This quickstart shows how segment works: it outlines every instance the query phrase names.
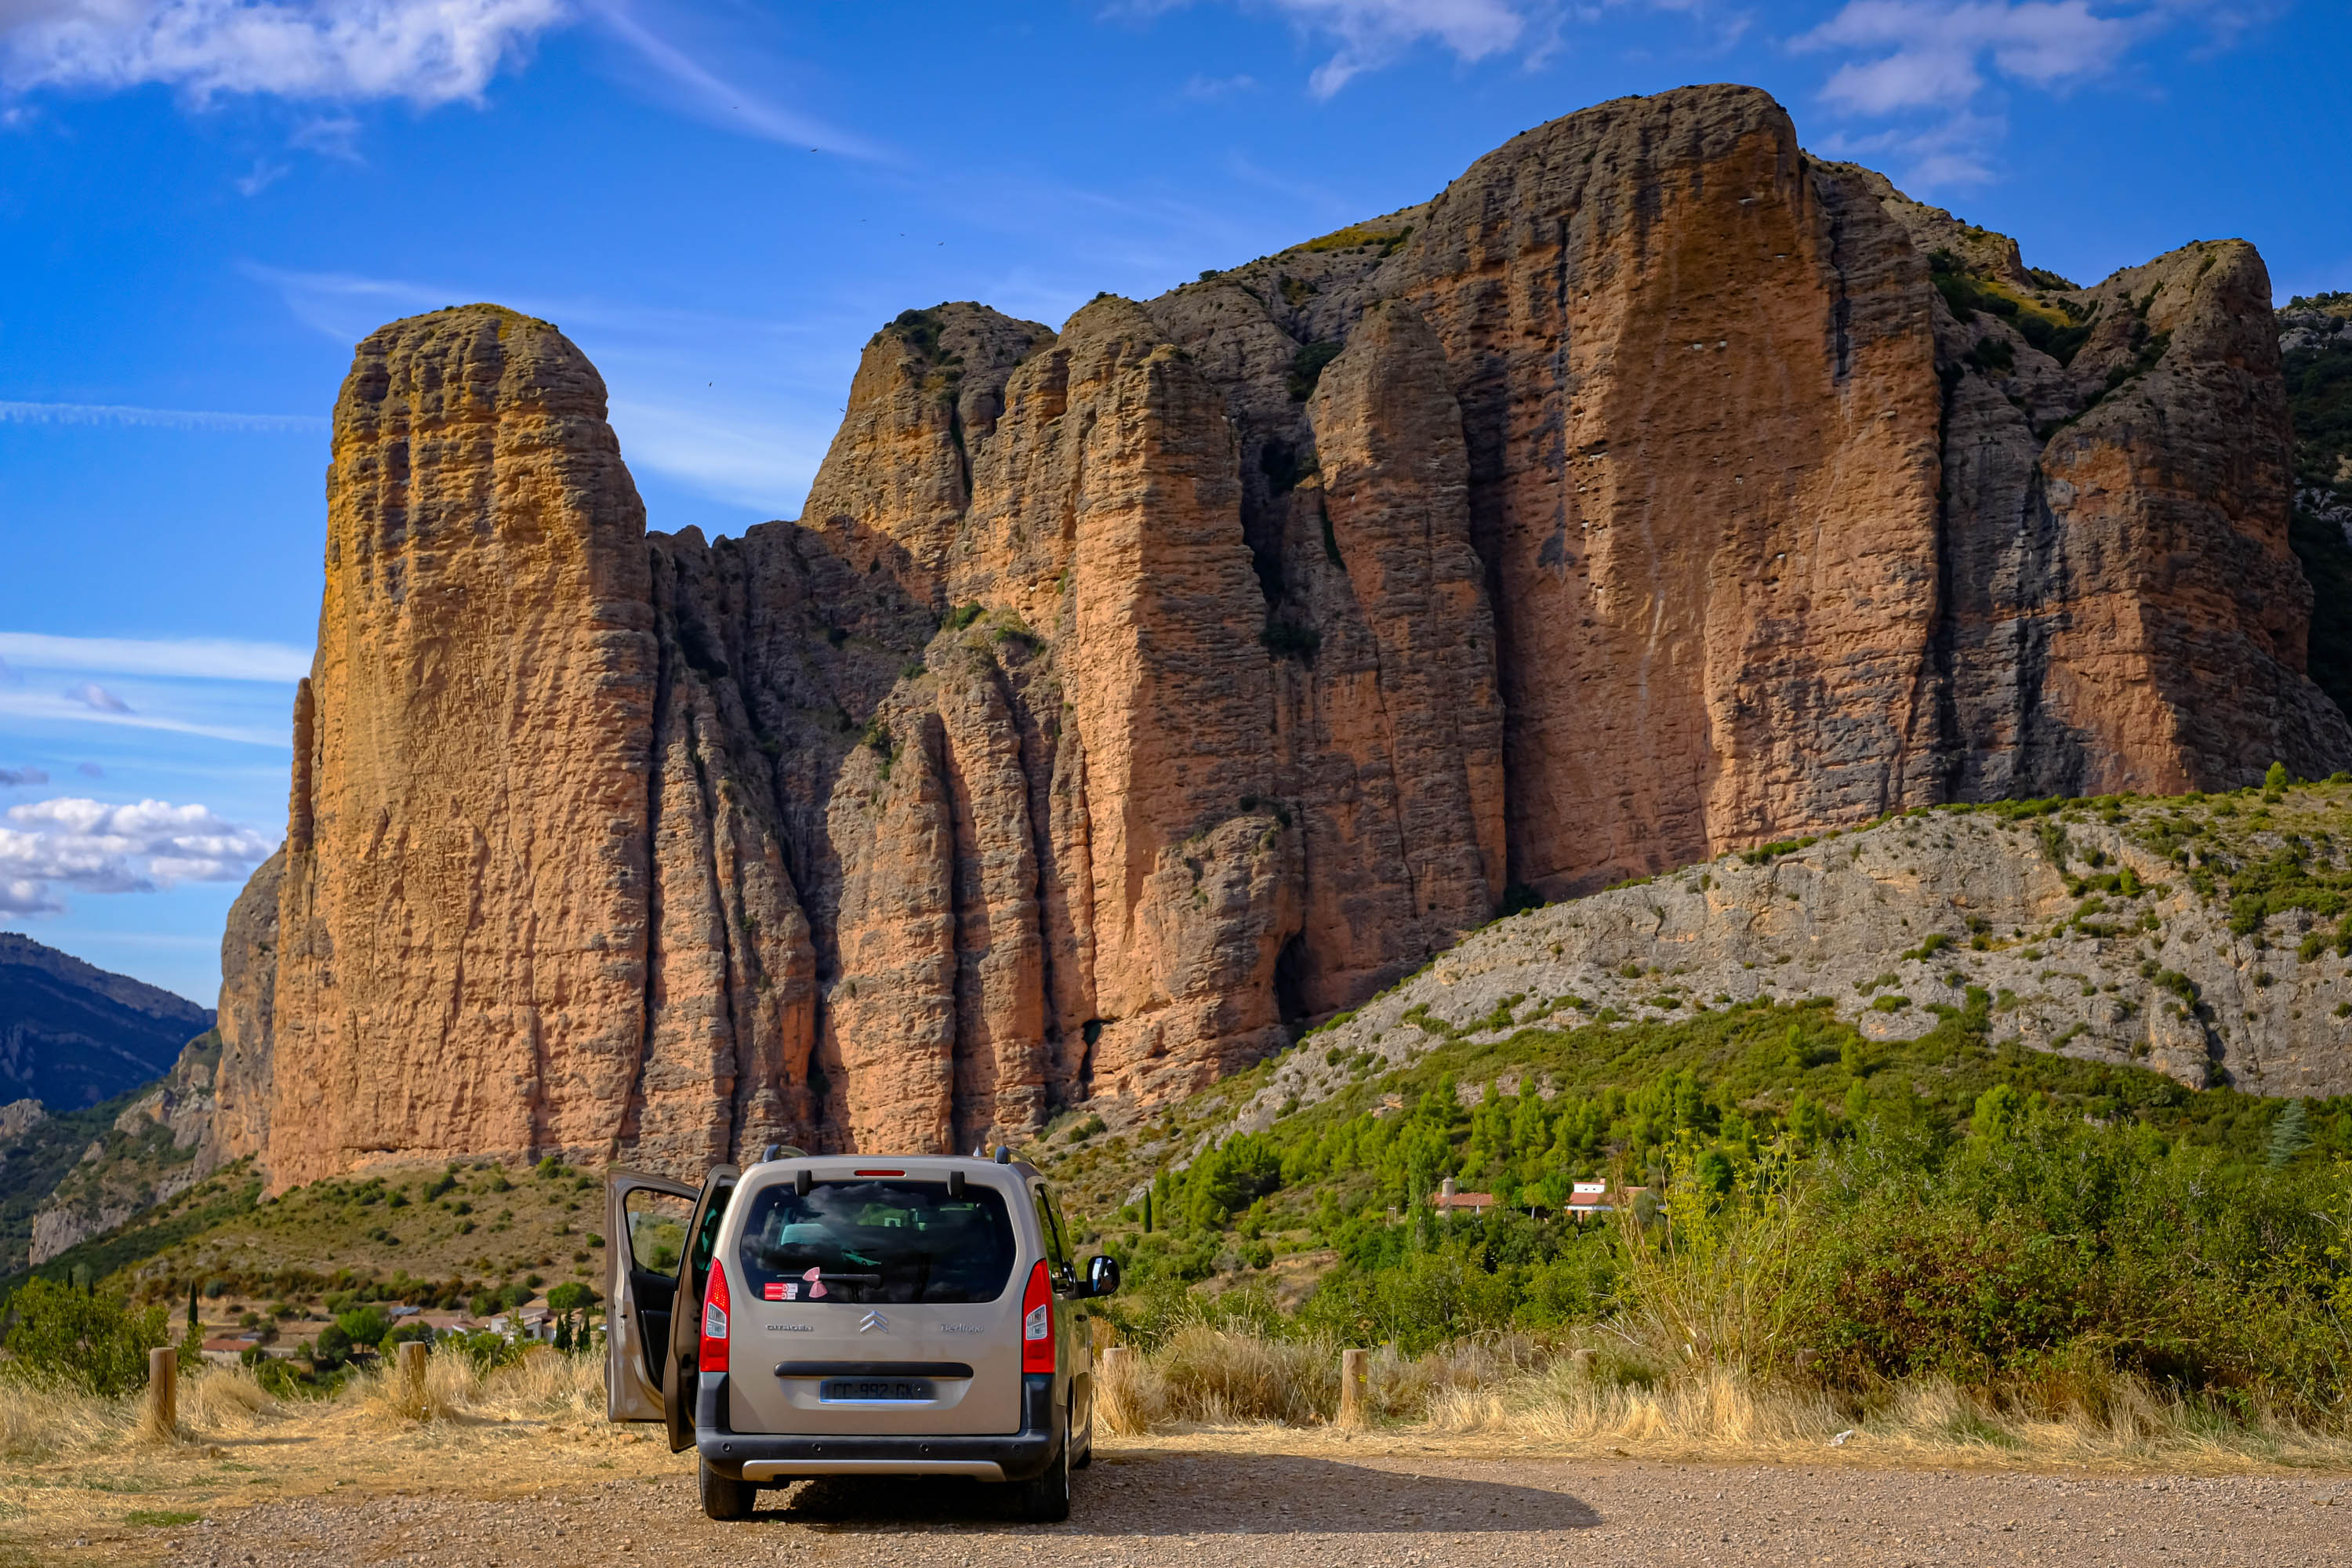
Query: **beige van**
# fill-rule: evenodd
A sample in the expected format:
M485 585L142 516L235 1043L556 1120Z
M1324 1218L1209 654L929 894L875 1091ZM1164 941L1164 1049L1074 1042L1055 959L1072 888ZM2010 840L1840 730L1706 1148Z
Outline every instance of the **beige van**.
M812 1156L773 1147L759 1164L714 1168L700 1189L627 1170L609 1173L608 1418L667 1423L673 1450L698 1449L703 1505L712 1519L745 1518L759 1487L834 1475L961 1476L1007 1483L1022 1518L1054 1521L1068 1517L1070 1472L1092 1459L1092 1357L1085 1301L1118 1289L1117 1261L1098 1254L1079 1273L1052 1195L1039 1173L1000 1148L992 1159L877 1155Z

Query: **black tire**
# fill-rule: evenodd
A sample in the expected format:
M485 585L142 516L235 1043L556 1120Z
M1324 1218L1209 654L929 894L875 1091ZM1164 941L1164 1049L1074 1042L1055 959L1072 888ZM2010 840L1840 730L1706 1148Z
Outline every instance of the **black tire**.
M1018 1521L1034 1523L1054 1523L1067 1521L1070 1511L1070 1475L1072 1465L1072 1447L1076 1435L1066 1428L1066 1438L1042 1474L1029 1480L1014 1483L1013 1513Z
M758 1489L756 1485L718 1473L707 1460L698 1463L700 1497L706 1516L715 1521L740 1521L752 1513Z

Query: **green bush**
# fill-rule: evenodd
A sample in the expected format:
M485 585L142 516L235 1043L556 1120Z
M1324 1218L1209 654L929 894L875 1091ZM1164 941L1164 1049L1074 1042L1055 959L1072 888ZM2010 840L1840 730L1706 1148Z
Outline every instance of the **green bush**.
M354 1347L353 1337L338 1323L331 1322L320 1331L312 1342L311 1356L314 1363L323 1368L330 1368L340 1363L351 1354Z
M161 1303L134 1310L119 1295L90 1293L37 1278L26 1281L8 1300L6 1315L11 1321L4 1342L11 1358L7 1369L35 1380L59 1379L102 1396L121 1396L145 1385L149 1351L170 1343L167 1310Z
M593 1289L585 1283L572 1281L556 1285L548 1291L547 1301L551 1310L561 1313L583 1310L596 1304L598 1299Z
M1286 376L1286 385L1292 401L1304 403L1312 395L1325 368L1338 356L1344 345L1339 342L1316 342L1304 345L1297 352Z
M365 1347L380 1344L392 1331L393 1320L379 1305L368 1304L352 1308L337 1315L332 1326L346 1336L349 1345Z

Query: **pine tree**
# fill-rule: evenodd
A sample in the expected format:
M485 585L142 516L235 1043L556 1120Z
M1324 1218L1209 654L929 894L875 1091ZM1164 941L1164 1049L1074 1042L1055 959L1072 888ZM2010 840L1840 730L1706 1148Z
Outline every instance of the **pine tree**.
M2267 1163L2273 1170L2284 1168L2309 1143L2307 1115L2304 1100L2291 1099L2273 1122L2268 1144Z

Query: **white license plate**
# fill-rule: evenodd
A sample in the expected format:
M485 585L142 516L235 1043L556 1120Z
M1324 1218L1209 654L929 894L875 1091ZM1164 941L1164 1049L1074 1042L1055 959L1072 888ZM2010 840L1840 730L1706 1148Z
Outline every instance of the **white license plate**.
M934 1385L930 1380L922 1378L830 1378L821 1382L819 1398L826 1402L927 1402L935 1399Z

